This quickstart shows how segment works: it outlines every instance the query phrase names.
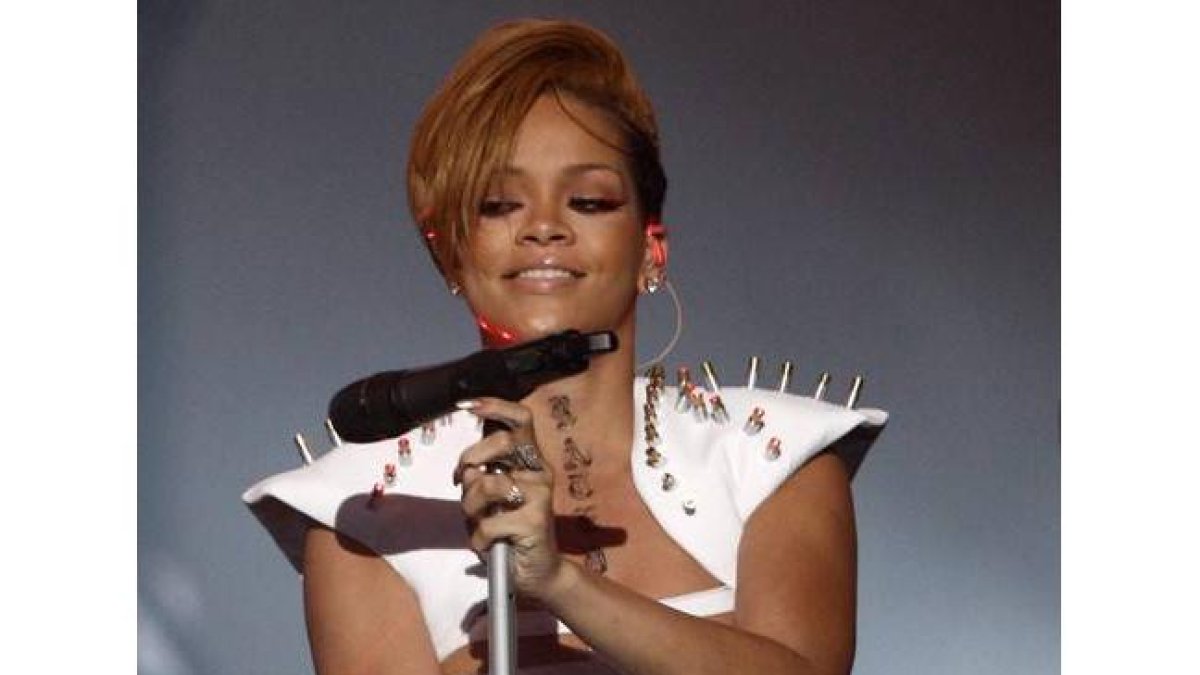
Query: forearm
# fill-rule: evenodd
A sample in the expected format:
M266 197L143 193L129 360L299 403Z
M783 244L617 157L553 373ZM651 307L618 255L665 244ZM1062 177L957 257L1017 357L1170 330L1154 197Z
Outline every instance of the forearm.
M712 621L687 615L636 593L603 577L585 573L572 563L564 563L560 576L551 592L543 600L544 604L590 646L626 673L642 675L668 675L677 673L695 675L737 672L806 674L817 672L808 659L769 638Z

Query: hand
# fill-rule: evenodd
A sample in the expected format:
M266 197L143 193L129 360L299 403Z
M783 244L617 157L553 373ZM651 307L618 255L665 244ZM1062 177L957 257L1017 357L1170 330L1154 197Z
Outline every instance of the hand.
M553 497L554 473L538 449L531 410L524 405L494 398L482 398L471 402L470 411L483 419L499 422L508 428L488 435L462 452L454 478L462 483L462 508L467 519L471 548L482 556L495 540L505 539L510 542L510 566L513 584L518 592L539 599L553 586L563 567L554 532ZM526 462L513 461L511 456L517 448L523 448ZM505 472L489 473L485 466L508 466ZM528 469L540 465L540 470Z

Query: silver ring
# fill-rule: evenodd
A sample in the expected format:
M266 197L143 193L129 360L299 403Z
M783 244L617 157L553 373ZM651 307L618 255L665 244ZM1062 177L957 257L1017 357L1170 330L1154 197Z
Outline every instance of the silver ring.
M515 446L509 457L512 463L517 467L524 470L539 472L544 469L538 449L536 446L530 443L522 443Z
M525 498L523 492L517 484L513 481L505 498L506 503L511 506L519 506L524 504Z

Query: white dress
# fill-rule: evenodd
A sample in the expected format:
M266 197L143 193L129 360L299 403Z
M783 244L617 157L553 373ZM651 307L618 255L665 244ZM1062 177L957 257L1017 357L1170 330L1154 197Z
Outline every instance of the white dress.
M399 438L362 445L342 445L308 465L269 477L250 487L242 496L298 572L302 572L304 534L312 520L353 538L383 557L415 589L439 660L484 634L479 616L487 601L487 572L467 545L457 488L450 478L461 452L480 438L479 422L466 412L457 412L433 424L432 440L418 428ZM655 444L665 460L657 467L648 466L645 454L643 407L646 380L635 381L635 437L630 440L634 485L651 513L671 537L723 585L718 588L659 601L691 614L704 616L731 611L737 578L737 550L744 525L754 509L794 472L821 451L834 447L853 471L886 422L887 413L874 409L853 409L771 390L724 387L719 391L729 418L723 422L675 407L677 389L664 387L656 425L661 439ZM567 632L552 615L519 613L519 635ZM755 408L762 409L761 428L752 434L745 423ZM591 670L558 668L555 672L609 672L597 664ZM395 479L385 483L384 466L395 463ZM666 472L674 478L671 490L663 489ZM372 496L375 484L385 485L384 494ZM406 462L400 451L403 444L411 449ZM767 448L777 438L777 456Z

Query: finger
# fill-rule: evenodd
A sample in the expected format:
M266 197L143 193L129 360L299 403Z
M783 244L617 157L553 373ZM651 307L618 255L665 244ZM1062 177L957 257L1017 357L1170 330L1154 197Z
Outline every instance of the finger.
M529 500L526 492L509 476L502 474L479 474L464 485L461 507L463 512L468 518L478 520L488 517L503 510L512 510L522 506Z
M522 475L490 474L478 474L464 485L461 507L467 517L473 519L485 519L496 513L515 510L531 504L543 509L548 505L551 495L550 486L532 479L531 475L526 472Z
M513 441L510 431L500 431L485 437L469 447L461 454L452 477L455 486L461 483L465 480L464 472L469 468L479 469L489 462L497 461L505 457L512 451Z
M498 540L506 540L513 544L528 547L535 543L548 541L545 535L547 520L535 511L518 511L501 513L478 522L470 538L470 547L477 552L482 554Z
M501 423L513 433L515 438L525 441L531 441L533 436L533 413L527 406L495 397L483 397L457 403L459 408L467 410L484 419Z

